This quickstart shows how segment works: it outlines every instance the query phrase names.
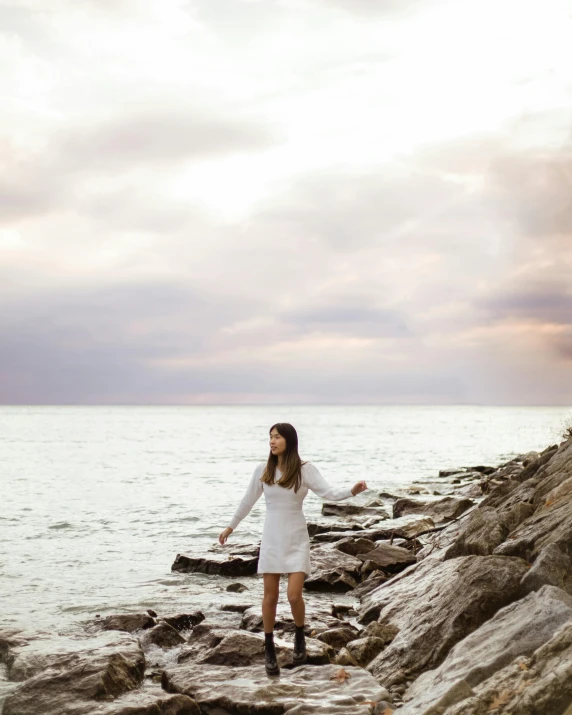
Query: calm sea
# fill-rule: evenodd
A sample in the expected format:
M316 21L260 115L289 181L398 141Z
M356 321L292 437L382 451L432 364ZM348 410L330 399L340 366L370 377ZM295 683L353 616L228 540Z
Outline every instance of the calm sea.
M101 614L153 607L164 612L197 606L209 584L208 578L170 573L170 567L177 552L208 548L228 522L257 463L268 457L268 427L281 420L293 423L299 432L301 456L314 462L329 481L339 486L365 478L373 492L394 489L448 467L498 463L518 454L560 442L563 422L571 415L569 408L431 407L266 407L2 407L0 416L0 625L68 631L77 621ZM232 536L238 543L260 536L264 506L262 499ZM304 504L307 517L317 516L322 502L311 493Z

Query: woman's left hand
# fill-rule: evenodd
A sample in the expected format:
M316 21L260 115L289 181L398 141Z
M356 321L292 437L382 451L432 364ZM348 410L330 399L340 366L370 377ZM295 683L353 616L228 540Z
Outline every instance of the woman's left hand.
M352 494L355 496L360 493L364 491L368 488L365 481L358 481L352 488Z

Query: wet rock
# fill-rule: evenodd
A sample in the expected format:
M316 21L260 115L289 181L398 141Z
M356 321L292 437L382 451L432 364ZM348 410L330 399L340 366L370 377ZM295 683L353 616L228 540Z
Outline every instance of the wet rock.
M125 633L103 633L84 639L55 638L38 641L13 652L8 668L9 675L13 680L24 681L5 700L3 715L61 715L65 713L90 713L95 701L118 697L140 685L143 679L145 664L144 654L136 638Z
M282 670L279 678L267 678L263 665L238 669L213 666L207 672L203 665L169 667L164 673L163 686L167 691L184 693L194 698L205 712L225 712L233 715L253 713L268 715L365 715L372 712L373 706L364 704L390 700L388 691L382 687L364 669L348 667L341 674L339 665L303 666L290 670Z
M522 580L522 585L524 592L537 590L548 584L558 587L572 595L572 558L566 554L555 544L548 544L541 552L533 564L531 569L525 575Z
M156 625L156 620L146 613L142 614L125 614L111 615L95 622L103 630L117 630L132 633L139 630L151 628Z
M346 649L349 654L356 664L363 667L369 663L382 651L386 644L383 639L373 636L370 636L353 640L347 644Z
M422 715L434 712L439 708L444 709L473 694L471 689L483 682L497 671L508 665L518 656L528 656L552 638L561 626L572 618L572 596L552 586L544 586L540 591L531 593L527 597L500 610L495 616L454 646L447 657L439 667L420 676L407 693L408 704L401 710L402 715Z
M344 622L333 616L328 610L306 603L306 618L305 631L307 636L316 631L322 632L329 629L342 627L346 625ZM242 617L240 628L248 631L257 632L263 631L263 624L260 606L256 606L245 611ZM277 613L275 627L275 631L283 631L287 633L294 633L295 629L294 621L290 611L285 608L278 608Z
M146 649L153 645L163 648L173 648L186 642L184 638L178 633L178 631L166 622L162 622L156 626L145 631L139 639L142 647Z
M374 563L377 567L391 573L396 573L411 564L416 562L415 556L409 551L403 548L382 543L378 543L375 549L364 553L358 553L357 558L365 562L370 561Z
M354 627L344 626L344 627L326 630L319 634L316 638L321 641L329 645L336 650L339 650L346 645L346 644L360 636L360 631Z
M522 560L490 556L468 556L441 562L424 561L411 567L376 589L365 597L358 621L363 624L376 620L396 627L399 631L395 638L368 667L371 673L387 686L398 685L441 663L455 644L490 618L501 608L519 597L520 581L530 566Z
M171 570L186 573L196 572L208 574L213 574L230 577L237 577L255 575L257 571L259 548L245 548L240 551L225 550L223 546L213 549L209 556L196 556L185 554L177 554L175 561L172 565Z
M324 502L322 506L322 514L326 516L346 516L365 515L375 517L379 519L388 519L389 515L384 509L378 506L363 506L356 504L341 502Z
M375 546L375 542L369 539L357 537L357 538L351 536L343 538L335 543L335 548L344 553L354 556L361 553L372 550Z
M379 586L388 581L389 576L379 571L372 571L368 577L358 586L350 592L350 595L358 599L362 600L370 593L379 587Z
M459 499L452 497L446 497L439 500L423 502L406 498L398 499L393 506L393 518L400 517L407 514L422 514L430 517L437 522L442 522L451 520L457 518L474 505L474 502L470 499Z
M230 592L234 592L241 593L249 589L243 584L239 582L229 584L226 588L226 591Z
M164 616L160 620L165 622L176 630L179 631L186 630L190 630L203 621L205 617L202 611L196 611L186 614L177 614Z
M570 715L570 705L572 701L572 621L568 621L549 641L536 650L531 657L523 656L515 659L512 663L496 673L468 693L466 698L447 709L446 715L544 715Z
M253 607L252 603L241 604L233 603L229 603L220 605L220 610L226 612L240 613L244 613L248 609Z

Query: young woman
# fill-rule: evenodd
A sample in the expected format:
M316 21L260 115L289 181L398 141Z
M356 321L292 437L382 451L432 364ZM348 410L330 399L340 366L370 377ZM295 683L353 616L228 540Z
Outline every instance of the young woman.
M288 588L287 593L295 624L294 665L300 665L306 661L306 650L304 632L305 606L302 593L305 576L311 572L309 535L302 509L302 503L309 489L324 499L340 501L363 492L367 487L364 481L357 482L353 487L333 488L310 462L302 462L298 453L298 436L293 426L287 423L279 423L270 428L270 453L266 463L262 462L255 469L245 494L228 526L220 533L219 542L223 545L242 519L246 517L263 492L267 506L257 572L263 574L264 588L262 611L265 636L266 670L269 675L279 675L273 636L281 573L288 573Z

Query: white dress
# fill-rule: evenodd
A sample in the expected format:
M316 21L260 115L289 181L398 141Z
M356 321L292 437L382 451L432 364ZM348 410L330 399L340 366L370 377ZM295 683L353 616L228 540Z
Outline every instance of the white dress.
M309 574L311 570L309 537L302 506L309 489L322 498L334 501L339 501L352 497L351 487L334 488L323 478L315 466L306 462L302 467L302 483L297 493L292 490L276 484L270 485L259 481L267 464L263 461L255 469L247 489L229 525L234 530L241 520L246 517L263 492L266 503L266 514L261 543L257 573L283 573L304 572ZM276 468L276 482L282 475L280 470Z

